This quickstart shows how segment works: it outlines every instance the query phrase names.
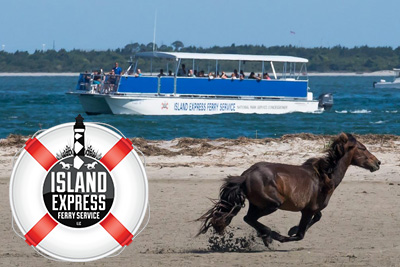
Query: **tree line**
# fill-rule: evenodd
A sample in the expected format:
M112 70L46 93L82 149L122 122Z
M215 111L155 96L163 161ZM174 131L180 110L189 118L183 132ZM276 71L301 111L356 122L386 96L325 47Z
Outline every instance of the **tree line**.
M275 46L267 47L263 45L246 45L216 46L207 48L192 46L186 46L180 41L176 41L169 45L145 44L133 43L129 44L124 47L113 50L99 51L92 50L88 51L74 49L70 51L63 49L57 50L37 50L33 53L29 53L25 51L17 51L13 53L2 51L0 53L0 72L81 72L102 69L107 72L113 67L115 62L119 62L122 67L127 68L129 60L138 52L153 51L153 50L169 52L175 51L186 52L211 53L244 54L275 55L282 55L302 57L309 60L307 67L308 71L317 72L369 72L383 70L389 70L400 66L400 47L395 48L389 47L374 47L362 46L349 48L338 45L330 48L324 47L306 48L289 45L287 46ZM155 70L164 66L160 60L155 60L152 62L139 62L140 67L147 72L151 67ZM231 62L226 62L224 66L227 70L237 68L237 63Z

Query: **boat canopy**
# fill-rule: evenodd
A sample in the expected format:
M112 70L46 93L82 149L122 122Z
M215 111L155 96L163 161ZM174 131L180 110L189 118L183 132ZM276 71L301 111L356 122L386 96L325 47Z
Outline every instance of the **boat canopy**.
M180 59L187 59L210 60L216 60L239 61L248 61L271 62L284 62L303 63L307 63L308 59L297 57L290 56L268 55L254 55L232 54L225 54L203 53L197 53L175 52L141 52L136 54L136 57L162 58L179 60Z

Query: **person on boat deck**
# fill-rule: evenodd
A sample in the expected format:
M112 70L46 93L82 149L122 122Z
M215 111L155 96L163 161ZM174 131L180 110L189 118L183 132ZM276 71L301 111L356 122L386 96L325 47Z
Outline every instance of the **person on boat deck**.
M195 74L194 74L192 69L190 69L187 75L187 77L196 77Z
M160 69L160 73L156 76L161 77L162 76L166 76L163 71L163 69Z
M266 73L268 72L264 73L263 79L270 80L271 80L271 79L268 73Z
M121 75L122 71L123 70L119 67L118 62L115 62L115 67L113 68L116 75Z
M251 72L248 78L249 79L253 79L260 80L260 77L257 77L254 72Z
M115 84L116 80L116 78L114 69L112 69L109 74L108 80L110 84Z
M92 74L94 74L93 83L94 84L101 84L101 76L99 71L96 71Z
M243 70L240 70L240 75L244 76L243 77L244 80L245 76ZM240 77L240 76L239 75L239 77Z
M215 74L212 72L211 71L208 75L209 80L210 79L214 79L215 78Z
M235 76L237 78L239 78L239 74L237 70L238 69L234 69L232 76L232 77Z
M220 76L221 79L227 79L228 77L224 71L223 70Z
M91 75L86 71L83 77L84 77L84 82L86 83L90 83L91 76L90 78Z
M169 70L168 72L168 76L173 76L172 71L173 70Z
M234 74L236 73L232 73L231 78L233 80L238 79L238 77Z
M141 77L142 76L141 69L137 69L136 74L135 72L135 77Z
M104 84L108 86L105 86L105 92L107 93L114 90L114 87L117 81L117 77L116 77L114 69L112 69L109 74Z
M178 76L186 76L187 72L185 68L185 64L182 64L182 68L181 69L180 68L178 72Z
M202 71L199 71L199 75L196 77L205 77L205 75L204 70L200 70Z

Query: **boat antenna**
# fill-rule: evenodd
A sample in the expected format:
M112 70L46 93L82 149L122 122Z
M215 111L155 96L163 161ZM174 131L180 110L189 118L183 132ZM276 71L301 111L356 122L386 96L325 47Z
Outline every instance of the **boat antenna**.
M153 52L155 52L155 44L156 34L156 30L157 14L157 8L155 11L154 29L153 32Z

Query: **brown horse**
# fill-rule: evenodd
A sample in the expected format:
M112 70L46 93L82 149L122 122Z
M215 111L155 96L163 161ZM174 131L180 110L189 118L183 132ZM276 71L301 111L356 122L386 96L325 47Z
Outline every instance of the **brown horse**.
M217 233L222 234L233 218L244 205L246 197L249 202L249 209L244 221L256 229L266 246L274 239L281 242L296 241L303 239L308 228L320 220L322 215L321 210L327 206L331 196L335 189L340 183L350 165L358 166L373 172L378 170L381 162L350 134L342 133L334 140L329 148L325 157L317 158L312 158L299 166L275 163L260 162L253 165L240 176L229 176L225 181L220 190L220 199L215 201L213 207L197 220L203 222L198 234L206 233L209 228L213 227ZM279 209L290 211L300 211L302 215L299 225L291 228L288 233L289 236L283 236L257 221L260 217L268 215Z

